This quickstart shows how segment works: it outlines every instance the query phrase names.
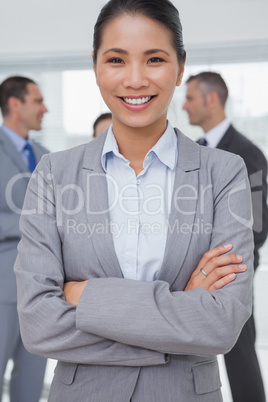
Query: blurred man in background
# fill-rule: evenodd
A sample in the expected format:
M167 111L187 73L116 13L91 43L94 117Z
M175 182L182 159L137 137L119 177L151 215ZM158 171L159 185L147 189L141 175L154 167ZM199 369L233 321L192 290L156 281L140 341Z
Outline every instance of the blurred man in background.
M235 129L225 115L225 106L228 96L228 89L223 79L219 74L212 72L203 72L189 78L187 82L186 100L182 108L188 113L190 124L200 126L204 132L204 137L196 141L201 145L222 149L239 155L243 158L247 168L252 190L254 229L254 271L259 266L259 250L266 240L268 229L267 186L267 161L260 149ZM234 348L224 356L229 381L234 402L266 402L263 383L255 348L256 333L253 313L243 329Z
M93 138L95 138L107 129L112 123L112 115L110 112L106 112L108 113L101 114L95 121L93 125Z
M28 138L29 130L40 130L43 117L47 110L40 90L34 81L25 77L14 76L7 79L0 84L0 106L3 117L3 124L0 128L0 324L0 401L2 396L3 380L8 360L12 358L13 366L10 382L10 402L37 402L40 398L46 365L46 359L29 353L23 346L20 335L16 301L17 297L15 276L13 268L17 253L17 245L20 239L19 220L27 185L31 174L42 155L48 151L40 145Z

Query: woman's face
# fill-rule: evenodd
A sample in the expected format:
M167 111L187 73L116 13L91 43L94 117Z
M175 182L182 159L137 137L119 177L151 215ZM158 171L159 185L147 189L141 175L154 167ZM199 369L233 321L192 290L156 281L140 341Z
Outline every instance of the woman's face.
M113 124L116 129L129 127L136 128L150 127L165 130L168 107L173 95L176 86L180 85L184 69L183 65L179 66L176 51L172 45L170 33L160 24L144 16L121 15L112 20L105 28L103 33L102 42L97 54L97 61L94 67L97 82L104 100L113 114Z

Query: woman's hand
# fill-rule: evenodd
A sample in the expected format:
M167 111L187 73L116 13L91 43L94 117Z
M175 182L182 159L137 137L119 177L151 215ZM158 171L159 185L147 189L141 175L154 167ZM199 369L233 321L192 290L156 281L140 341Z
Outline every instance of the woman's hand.
M74 281L66 282L64 285L63 291L65 296L65 299L69 304L77 306L78 303L85 287L88 282L88 279L84 281L78 282Z
M246 271L247 268L245 264L241 264L242 260L242 256L234 254L225 254L232 249L232 244L227 244L229 245L220 246L206 252L201 259L196 269L192 274L190 279L184 290L185 291L194 289L198 287L202 287L211 292L211 291L220 289L231 282L236 278L236 273L240 273Z

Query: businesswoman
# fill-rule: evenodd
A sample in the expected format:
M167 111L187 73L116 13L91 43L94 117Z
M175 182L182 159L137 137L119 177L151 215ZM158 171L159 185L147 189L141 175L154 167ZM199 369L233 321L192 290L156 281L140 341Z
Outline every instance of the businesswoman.
M43 157L29 185L21 221L22 238L15 267L18 287L18 307L23 341L31 352L58 360L48 401L135 402L191 401L212 402L222 401L220 380L216 355L227 352L234 344L251 310L252 252L253 248L249 189L246 170L241 159L235 155L197 145L171 126L167 119L167 111L175 89L181 82L184 70L185 54L178 11L169 0L110 0L103 8L95 25L93 51L94 70L100 91L113 116L113 123L107 132L88 144Z

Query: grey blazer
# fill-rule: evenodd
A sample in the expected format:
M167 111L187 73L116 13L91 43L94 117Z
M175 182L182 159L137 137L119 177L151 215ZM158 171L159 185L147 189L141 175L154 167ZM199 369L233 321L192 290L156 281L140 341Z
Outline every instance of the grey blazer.
M21 221L22 238L15 267L18 289L18 307L22 337L26 347L31 352L58 360L50 393L49 402L87 402L217 402L222 401L220 380L216 356L231 349L251 312L251 293L253 269L253 245L250 192L245 165L240 157L223 151L201 147L176 130L178 137L178 160L165 254L158 280L150 283L124 279L117 259L109 226L107 179L100 163L105 133L91 143L62 152L44 156L37 168L38 174L30 180ZM185 292L183 290L202 255L209 249L229 242L233 243L233 251L243 255L248 271L237 275L236 280L224 288L210 293L201 288ZM66 303L62 290L65 281L90 279L76 308Z
M17 298L16 283L13 267L17 253L17 245L21 237L19 227L20 212L23 206L24 198L30 175L28 168L12 142L0 127L0 303L16 303ZM33 142L33 150L38 162L42 155L48 151L37 143Z

